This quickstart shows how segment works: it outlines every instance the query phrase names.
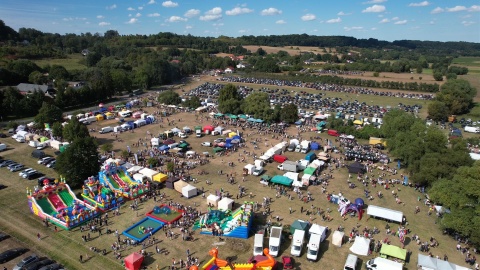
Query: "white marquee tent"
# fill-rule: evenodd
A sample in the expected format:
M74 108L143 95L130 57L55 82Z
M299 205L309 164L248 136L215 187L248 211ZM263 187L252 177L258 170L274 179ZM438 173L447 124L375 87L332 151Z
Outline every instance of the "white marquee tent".
M191 185L187 185L182 188L182 192L181 192L184 197L189 198L197 195L197 188Z
M335 231L332 236L332 244L337 247L341 247L343 243L344 236L344 232L336 231Z
M370 243L370 239L362 237L358 237L358 235L355 239L355 241L351 247L350 246L350 251L355 254L363 256L368 256Z
M148 180L153 181L153 176L159 173L159 172L156 171L148 168L144 168L140 170L137 172L145 176Z

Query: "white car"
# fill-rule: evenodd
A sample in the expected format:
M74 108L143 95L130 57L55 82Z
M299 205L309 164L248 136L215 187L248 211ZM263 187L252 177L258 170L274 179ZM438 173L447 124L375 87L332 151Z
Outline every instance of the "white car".
M211 142L202 142L201 144L202 146L211 147L212 146Z
M50 162L55 159L52 157L45 157L37 161L37 164L43 164L47 162Z
M23 175L28 174L30 172L34 171L36 170L32 168L28 168L28 169L21 171L19 174L20 177L23 177Z
M219 143L225 141L224 138L218 138L214 140L215 143Z

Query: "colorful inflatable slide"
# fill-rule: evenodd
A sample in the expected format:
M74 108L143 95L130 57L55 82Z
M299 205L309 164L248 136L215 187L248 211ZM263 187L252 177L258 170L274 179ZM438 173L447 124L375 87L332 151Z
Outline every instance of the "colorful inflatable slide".
M99 214L99 210L77 199L75 195L67 184L62 182L54 184L49 184L47 179L42 189L36 189L33 193L31 190L27 190L28 202L32 213L43 219L55 224L60 227L68 230L80 225L93 218Z
M119 195L132 199L142 195L148 191L149 187L148 181L145 185L141 182L138 182L129 176L128 172L122 166L118 166L114 163L111 163L104 166L104 170L100 171L98 177L101 185L107 186L113 191Z
M105 186L93 177L89 177L84 183L82 196L85 202L95 207L97 207L102 211L106 211L109 209L114 208L118 206L123 202L124 198L116 192L111 190L108 186Z
M213 257L200 268L203 270L217 270L215 269L228 270L232 269L239 270L271 270L275 266L276 262L274 258L270 255L268 248L264 248L264 253L267 258L266 260L260 262L248 263L232 263L218 258L218 249L214 248L208 252ZM194 266L189 269L192 270L198 270L198 266Z

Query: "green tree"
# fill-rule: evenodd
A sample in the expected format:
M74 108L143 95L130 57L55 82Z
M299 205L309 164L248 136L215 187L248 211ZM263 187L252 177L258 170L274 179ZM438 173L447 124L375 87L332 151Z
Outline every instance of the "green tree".
M37 115L34 118L35 123L42 128L44 124L53 124L54 122L58 122L63 120L62 113L61 109L54 105L46 102L43 102L42 106L39 111Z
M164 104L171 105L177 105L181 103L182 102L181 98L178 93L175 92L171 90L167 90L159 94L158 99L159 102Z
M284 106L282 111L280 113L280 120L287 123L293 123L299 119L298 114L298 108L295 104L291 103Z
M102 56L100 53L96 52L90 52L86 57L86 63L88 67L93 67L101 60Z
M52 80L63 80L67 81L70 79L70 75L68 71L65 68L65 67L58 65L52 65L49 70L49 78Z
M148 164L150 168L158 166L159 163L157 158L152 157L147 160L147 164Z
M435 121L442 121L446 120L449 114L448 113L448 109L445 103L436 100L429 103L428 108L428 117Z
M167 162L166 164L166 168L168 172L173 172L175 168L175 166L173 162Z
M435 81L443 81L443 76L442 72L438 71L434 71L433 76Z
M78 119L74 118L70 119L63 129L63 139L67 141L68 142L72 142L77 139L82 138L90 137L90 136L89 132L86 126L78 121Z
M218 102L219 104L222 102L230 99L241 100L241 97L238 91L236 86L232 84L227 84L220 90L219 95Z
M34 84L41 84L46 83L47 79L42 73L36 70L31 73L30 73L28 81Z
M191 97L185 100L185 102L183 102L183 106L189 108L193 109L197 108L201 106L201 102L199 98L196 96L191 96Z
M263 92L256 92L249 94L244 100L242 104L242 111L247 114L254 115L254 117L263 119L266 115L266 110L267 112L270 108L270 100L268 94Z
M63 137L63 127L61 123L59 122L55 122L54 124L53 122L52 129L52 135L56 137Z
M98 156L97 145L95 139L91 137L84 138L79 138L73 141L65 151L58 156L55 170L56 169L60 175L66 177L68 183L73 188L79 188L83 185L83 181L89 177L98 174L100 167L98 160Z
M451 213L443 215L440 221L440 225L444 228L451 229L470 239L474 243L478 245L480 242L480 231L477 229L480 225L480 219L478 213L480 213L480 190L479 186L480 180L480 162L476 161L472 166L465 166L458 168L451 179L444 178L434 183L429 193L431 199L436 202L444 206L445 208L450 209Z
M242 112L241 108L242 102L238 100L234 99L230 99L219 103L218 108L219 111L223 113L239 114Z
M474 87L472 87L468 81L461 79L453 79L449 80L441 86L441 91L436 95L436 100L442 102L447 106L449 114L463 114L468 112L474 106L473 100L476 95L477 91Z
M447 73L446 78L448 80L457 79L457 74L453 73Z

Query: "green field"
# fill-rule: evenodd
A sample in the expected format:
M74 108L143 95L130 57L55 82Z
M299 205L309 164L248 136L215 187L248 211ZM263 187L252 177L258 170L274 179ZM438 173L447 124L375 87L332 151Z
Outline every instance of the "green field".
M452 64L460 65L470 67L480 67L480 57L459 57L454 59L453 58Z
M66 71L78 70L82 70L87 68L87 66L81 63L84 58L81 54L77 54L73 55L68 55L67 58L42 59L40 60L33 60L38 66L43 67L47 65L59 65L64 67L68 70Z

